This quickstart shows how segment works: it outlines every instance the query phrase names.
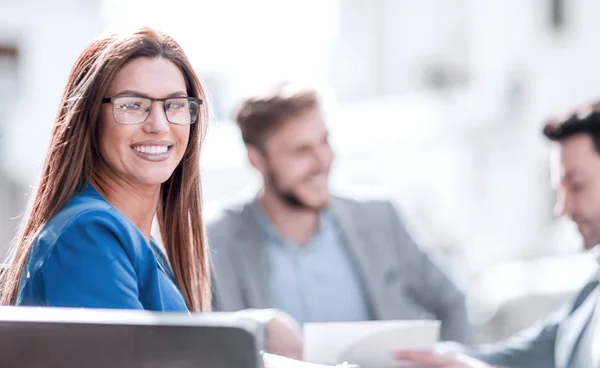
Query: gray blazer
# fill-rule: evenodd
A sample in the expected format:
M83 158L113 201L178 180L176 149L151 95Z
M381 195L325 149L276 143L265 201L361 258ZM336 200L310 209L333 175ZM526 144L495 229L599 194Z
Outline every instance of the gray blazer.
M514 368L565 368L569 367L578 368L573 365L574 354L575 348L586 326L591 320L596 303L600 303L600 291L598 287L598 276L596 276L583 288L571 303L547 319L503 342L495 343L475 348L465 348L463 352L493 365L504 366Z
M373 201L363 202L335 197L331 201L331 210L337 221L345 238L345 243L362 279L371 309L378 320L410 319L441 319L441 340L466 341L469 332L464 296L450 280L413 241L391 203L387 201ZM213 265L213 310L232 311L250 308L270 308L268 285L269 269L259 226L251 211L251 202L221 212L218 217L207 223L207 230Z

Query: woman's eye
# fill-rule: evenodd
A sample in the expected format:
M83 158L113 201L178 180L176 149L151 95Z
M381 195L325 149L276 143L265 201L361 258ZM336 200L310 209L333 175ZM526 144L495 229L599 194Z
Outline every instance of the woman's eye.
M184 107L184 104L182 103L174 102L170 102L169 104L168 102L167 108L173 110L179 109Z
M137 103L130 103L128 104L121 104L119 105L119 109L124 110L136 110L140 108L141 104Z

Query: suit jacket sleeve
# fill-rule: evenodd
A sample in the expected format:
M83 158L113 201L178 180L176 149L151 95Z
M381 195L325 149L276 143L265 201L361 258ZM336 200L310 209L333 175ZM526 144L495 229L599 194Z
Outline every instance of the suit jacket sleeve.
M558 328L560 323L566 316L566 309L562 309L549 317L539 322L532 327L524 330L503 341L475 346L466 346L454 343L441 343L435 349L447 354L463 353L494 366L517 368L538 368L555 367L555 345Z
M518 333L504 341L472 347L463 347L459 346L454 349L494 365L518 368L532 368L555 367L557 363L555 359L557 350L557 333L561 324L574 312L578 309L598 284L598 282L594 277L591 282L587 283L574 299L556 312L533 326Z
M235 239L231 234L231 226L230 221L209 224L207 227L207 234L211 255L212 304L213 311L238 311L250 307L246 300L244 291L238 279L241 272L238 265L242 262L238 247L246 246L243 242Z
M408 285L415 298L441 321L441 329L440 336L441 340L447 340L464 342L469 339L470 331L464 295L453 282L414 241L406 229L401 219L390 202L388 210L392 219L392 228L400 255L404 260L403 264L410 270L405 274L409 275Z
M534 368L555 367L554 355L556 336L559 324L565 317L565 311L561 310L550 317L534 326L519 333L503 342L499 343L482 345L475 348L465 349L464 353L495 366L504 366L518 368Z

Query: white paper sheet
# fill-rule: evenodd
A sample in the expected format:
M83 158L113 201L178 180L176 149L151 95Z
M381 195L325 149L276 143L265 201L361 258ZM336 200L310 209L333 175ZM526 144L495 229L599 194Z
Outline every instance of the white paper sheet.
M304 360L315 363L332 365L347 361L351 363L358 364L363 368L385 368L399 366L398 361L394 361L392 356L394 351L401 349L432 349L439 338L440 321L426 320L405 320L403 321L378 321L339 323L310 323L304 325Z

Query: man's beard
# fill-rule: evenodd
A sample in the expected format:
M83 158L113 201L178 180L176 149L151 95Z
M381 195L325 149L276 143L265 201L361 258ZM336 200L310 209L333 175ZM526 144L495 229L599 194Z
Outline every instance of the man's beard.
M584 249L590 249L594 247L600 243L600 232L594 224L597 222L588 221L584 221L580 219L577 219L572 221L574 221L577 227L577 229L581 236L583 240L583 245Z
M273 189L276 195L285 203L289 206L295 209L301 210L314 211L319 211L328 204L326 203L316 206L307 203L299 196L292 190L287 190L282 188L276 175L271 170L267 175L266 179Z

